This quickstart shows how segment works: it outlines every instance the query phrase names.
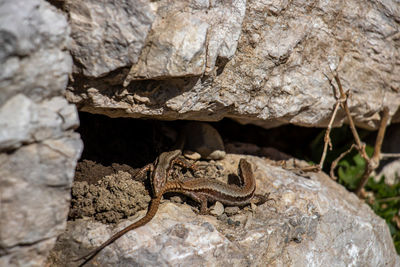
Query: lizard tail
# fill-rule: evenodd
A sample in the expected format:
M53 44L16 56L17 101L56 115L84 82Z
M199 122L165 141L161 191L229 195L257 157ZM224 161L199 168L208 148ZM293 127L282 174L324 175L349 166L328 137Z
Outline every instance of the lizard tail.
M104 248L112 243L126 233L141 226L146 224L147 223L152 220L156 213L161 200L162 194L161 194L157 197L152 199L150 206L147 213L143 218L138 221L134 223L133 223L115 234L101 245L100 246L84 256L74 260L74 261L78 261L84 259L86 260L80 264L79 267L83 266L92 259Z

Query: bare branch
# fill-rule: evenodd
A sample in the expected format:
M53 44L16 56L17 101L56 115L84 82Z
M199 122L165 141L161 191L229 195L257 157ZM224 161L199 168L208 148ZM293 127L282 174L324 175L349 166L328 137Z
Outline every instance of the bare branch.
M328 147L328 145L330 150L332 150L332 145L330 137L330 133L332 128L332 126L336 117L339 106L343 103L343 102L347 100L340 97L339 99L336 95L336 88L332 83L330 79L325 75L333 89L335 99L337 100L330 120L324 136L324 145L323 152L321 156L320 163L316 165L309 166L302 168L303 171L308 172L312 171L313 172L318 172L322 170L324 162L326 157Z
M386 157L400 157L400 154L382 154L381 151L382 144L385 132L389 119L389 110L386 106L383 110L381 122L375 144L373 156L370 159L366 152L366 145L361 140L356 129L356 127L352 117L347 103L349 95L349 91L344 92L338 73L334 70L333 75L338 87L339 95L338 97L336 93L336 89L331 80L327 77L334 92L334 95L336 102L332 115L324 136L324 147L319 164L302 168L303 171L321 171L325 160L328 148L332 149L332 145L330 135L333 123L336 117L339 106L343 108L347 117L349 125L353 135L355 142L348 150L344 152L336 159L332 163L330 173L331 178L336 180L337 178L334 173L338 163L341 159L352 151L352 149L356 148L361 156L366 162L365 169L355 192L360 198L363 189L370 175L379 165L381 158Z
M338 109L340 105L340 101L338 100L335 106L334 110L332 114L331 119L326 130L324 138L324 147L323 152L319 165L319 169L322 170L324 162L326 157L328 147L328 145L331 151L332 149L332 145L330 137L330 134L334 120L335 120Z
M334 174L334 171L339 161L345 156L350 153L352 149L356 148L356 145L354 144L352 144L350 148L344 152L340 154L340 156L332 162L331 167L330 173L330 177L334 180L337 180L337 178Z
M357 132L354 122L350 113L350 111L347 104L347 99L348 93L343 90L339 76L336 72L334 76L336 82L338 85L339 90L341 97L339 98L344 99L345 99L342 104L342 106L347 116L351 130L357 146L357 148L364 159L367 159L368 157L365 152L365 144L361 142L361 140Z
M378 133L375 144L374 153L371 159L369 159L367 155L366 162L366 164L364 172L362 178L361 178L356 190L355 192L360 198L361 192L367 182L372 171L376 169L379 165L380 161L381 147L382 145L385 132L389 118L389 110L386 106L382 113L382 117ZM363 150L366 156L365 147Z
M386 107L385 107L382 114L382 117L380 126L376 140L374 149L374 153L371 159L379 163L381 151L381 149L388 120L389 120L389 109Z

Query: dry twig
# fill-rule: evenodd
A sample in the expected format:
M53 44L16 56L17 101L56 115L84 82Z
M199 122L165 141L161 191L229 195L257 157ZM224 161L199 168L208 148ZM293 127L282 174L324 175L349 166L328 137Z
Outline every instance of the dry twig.
M352 144L350 148L344 152L340 154L340 156L333 161L331 165L330 176L330 177L335 180L338 178L334 175L334 171L337 165L341 159L349 153L351 152L351 150L355 148L355 144Z
M339 156L339 158L334 161L331 167L331 177L334 178L334 170L338 162L342 158L352 150L354 146L358 151L361 156L366 162L364 172L362 176L355 192L360 198L361 192L369 178L371 173L378 167L381 157L381 149L384 136L388 121L389 121L389 111L387 107L385 107L382 113L382 117L378 133L375 144L373 156L370 159L366 152L366 145L361 140L359 136L357 131L349 109L347 104L348 92L344 92L340 79L337 73L335 73L334 78L337 84L340 93L341 99L345 99L341 104L341 106L344 110L348 119L349 125L353 135L355 142L349 150Z
M347 96L343 97L341 94L339 98L336 95L336 89L328 77L327 77L330 83L334 89L334 92L336 100L335 108L334 109L330 120L324 136L324 147L319 164L315 165L309 166L302 168L303 171L311 171L318 172L322 170L324 162L326 157L328 147L328 145L330 150L332 150L332 145L330 137L330 133L332 129L332 126L336 117L337 113L338 110L340 105L347 100Z
M355 192L359 197L360 195L362 190L367 182L369 177L373 170L375 170L379 165L381 158L381 149L385 132L389 118L389 111L387 107L385 107L383 111L381 122L376 140L374 149L374 153L372 157L368 158L365 151L365 147L363 148L363 152L366 156L366 166L363 174L361 179Z
M332 145L330 137L332 126L336 117L339 106L345 111L352 134L354 138L355 142L348 150L344 152L332 163L330 173L331 178L336 180L337 179L334 174L334 171L339 161L345 156L352 151L355 147L366 163L363 175L362 176L355 192L360 198L362 189L363 189L370 175L379 165L381 159L388 157L400 157L400 153L385 154L380 152L385 132L389 119L389 111L387 107L383 109L381 122L375 144L373 156L370 158L366 152L366 145L361 140L357 131L347 103L349 95L349 91L344 91L338 74L334 71L334 79L338 88L335 86L329 78L328 79L334 91L336 102L332 115L324 136L324 147L319 164L301 168L302 171L313 171L318 172L322 170L326 156L328 147L332 150ZM337 97L337 89L339 92L339 97Z

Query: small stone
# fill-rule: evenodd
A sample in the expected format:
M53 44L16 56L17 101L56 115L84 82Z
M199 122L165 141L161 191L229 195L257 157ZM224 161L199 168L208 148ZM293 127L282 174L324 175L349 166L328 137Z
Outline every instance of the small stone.
M193 160L199 160L201 159L201 155L197 152L194 152L189 150L185 150L183 154L186 158Z
M173 196L169 198L171 202L178 203L182 203L183 201L181 197L179 196Z
M235 226L239 226L240 225L240 221L234 220L233 220L230 218L228 218L227 221L228 225Z
M233 207L226 207L225 209L225 213L229 216L235 215L236 214L240 211L239 207L235 206L231 206Z
M214 204L215 205L211 207L210 212L213 215L219 216L223 214L224 210L224 208L223 204L218 201Z
M211 232L213 232L215 229L213 225L208 222L204 222L202 225L203 227L207 229Z
M227 214L224 213L216 218L221 221L223 221L221 222L227 221L228 217Z

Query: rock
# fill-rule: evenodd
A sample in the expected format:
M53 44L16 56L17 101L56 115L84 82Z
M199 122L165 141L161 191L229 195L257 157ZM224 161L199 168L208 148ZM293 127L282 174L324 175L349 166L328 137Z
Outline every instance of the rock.
M150 43L142 53L143 56L138 63L132 67L123 85L127 86L132 80L171 77L179 77L187 75L201 75L204 73L206 64L206 50L205 46L209 27L208 23L204 22L194 15L187 13L180 13L171 14L166 18L156 21L154 29L152 33L149 37Z
M385 176L385 184L392 185L400 181L399 180L398 177L400 177L400 162L399 157L394 157L381 160L379 168L377 170L378 174L374 177L377 181L383 176ZM389 126L386 130L385 138L384 138L382 146L382 153L396 154L400 155L400 124L396 124Z
M22 94L17 94L0 107L0 151L3 150L15 149L24 144L43 141L50 138L58 138L64 135L65 131L72 130L78 126L78 118L76 109L73 105L69 105L65 99L61 97L54 97L37 104Z
M230 59L235 52L245 11L245 0L235 0L233 5L228 3L210 3L202 1L159 1L153 2L144 0L136 1L104 1L100 4L96 1L76 1L66 0L63 5L64 9L68 14L71 24L73 43L71 52L78 63L74 71L90 77L101 77L119 68L132 67L124 82L126 86L133 80L200 75L207 71L213 71L218 57L220 61Z
M133 65L127 79L125 69L94 79L78 78L69 86L67 97L71 102L78 104L82 111L103 114L112 117L154 118L171 120L180 119L215 121L225 117L232 118L242 123L250 123L269 128L289 123L303 126L324 127L328 124L335 102L331 85L332 69L338 72L345 90L351 90L350 109L357 126L372 129L379 125L380 113L384 106L388 106L394 121L400 121L399 105L400 101L399 57L398 42L400 4L393 1L384 2L356 1L335 1L312 3L285 1L236 1L211 4L201 1L164 1L151 3L157 15L137 63ZM344 112L340 111L334 125L339 126L346 120ZM122 85L125 80L125 85L132 81L125 89Z
M82 149L82 143L78 134L70 133L63 137L55 139L48 139L44 141L24 146L10 153L0 153L0 201L2 205L0 212L0 245L1 251L0 266L43 266L48 253L53 248L57 236L65 230L70 200L70 189L73 179L75 166Z
M222 215L224 211L224 207L222 203L218 201L210 208L210 214L217 216L218 216Z
M400 160L396 160L386 164L376 176L374 177L376 181L380 181L378 180L381 179L382 176L385 176L385 183L389 185L393 185L399 182L400 172Z
M43 266L49 252L53 247L59 234L65 230L70 198L70 189L72 184L76 162L82 152L82 143L79 134L73 132L79 125L76 107L68 103L63 96L72 65L72 61L67 48L69 29L64 15L46 1L40 0L25 0L17 1L7 0L0 2L0 151L0 266Z
M240 210L239 207L233 206L229 207L226 207L225 209L225 213L229 216L237 214L239 211Z
M231 224L209 215L196 215L188 204L162 203L160 208L154 219L146 225L128 233L101 251L94 260L92 264L120 266L144 265L154 266L167 265L182 265L243 266L310 266L317 263L322 266L348 266L352 264L359 266L399 266L400 258L396 253L386 222L373 213L365 203L323 174L310 174L311 180L277 166L271 165L261 158L245 156L252 164L257 182L257 194L269 193L274 200L257 207L257 211L253 213L245 209L233 219ZM98 246L113 234L144 215L144 210L136 216L115 226L106 225L86 219L68 222L68 231L61 236L57 248L69 248L62 250L52 251L53 259L65 263L62 266L69 266L69 259L81 256L91 249ZM237 163L242 156L229 154L222 162L229 164L233 160Z
M128 1L121 0L113 1L100 1L92 0L88 1L65 0L64 9L69 13L69 21L71 28L71 36L73 40L71 47L71 53L78 64L75 71L90 77L99 77L119 68L128 66L137 63L140 53L145 45L145 41L155 18L154 12L149 1L142 0Z
M200 153L192 151L187 150L183 152L185 153L184 154L185 158L193 160L200 160L201 158L201 157Z
M185 139L185 150L197 152L201 155L201 158L206 159L218 160L223 158L225 156L224 145L223 141L220 135L216 129L209 124L205 123L197 122L190 122L185 125L182 134ZM188 158L195 159L193 155L190 158L190 152ZM186 157L186 151L185 154Z
M0 93L0 106L2 106L8 99L17 94L21 93L35 101L39 101L56 95L60 95L64 92L68 79L68 75L71 71L72 61L67 48L69 30L68 25L64 16L58 12L45 1L37 0L22 0L18 1L6 0L0 2Z

